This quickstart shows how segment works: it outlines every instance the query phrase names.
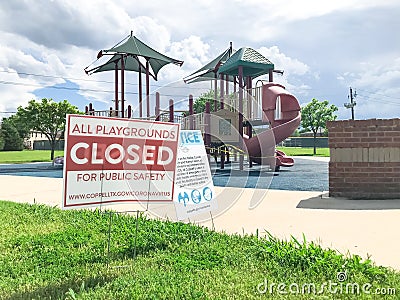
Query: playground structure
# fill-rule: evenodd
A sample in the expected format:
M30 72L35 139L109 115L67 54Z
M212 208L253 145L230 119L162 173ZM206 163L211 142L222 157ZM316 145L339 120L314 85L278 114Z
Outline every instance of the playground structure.
M300 124L300 105L296 98L285 90L284 86L273 82L273 73L284 73L275 69L271 62L255 50L247 47L234 51L231 46L215 59L199 70L184 79L187 84L208 80L214 80L215 98L206 103L205 111L194 115L193 102L193 96L188 95L188 110L174 110L174 100L170 99L167 109L160 109L160 93L155 93L155 106L153 116L150 107L148 77L150 73L150 62L157 63L156 75L163 65L170 63L181 65L183 62L169 58L141 43L142 48L148 53L144 57L146 67L138 57L142 51L136 47L138 39L131 35L126 43L100 52L99 57L105 53L113 55L111 59L99 67L86 71L93 73L115 69L116 79L115 107L105 111L96 111L90 103L85 109L85 113L89 115L133 118L133 110L131 105L118 107L118 71L121 70L121 79L125 70L139 72L139 119L180 123L182 129L198 129L203 132L204 140L208 154L220 159L220 168L224 169L226 163L230 163L230 158L233 154L235 158L239 157L239 168L243 171L245 154L250 168L254 164L269 165L271 169L277 170L282 166L291 167L294 163L293 159L286 156L283 152L275 150L275 146L293 133ZM143 117L140 73L146 73L146 92L147 116ZM269 81L258 80L255 87L252 86L253 79L268 73ZM121 98L124 99L123 79L121 85ZM229 93L229 87L233 85L233 93ZM220 84L218 97L217 89L218 79Z
M285 90L282 85L268 82L251 89L243 101L244 109L242 114L243 118L242 124L244 133L242 139L239 133L240 131L239 115L237 111L238 97L223 97L224 108L215 112L210 111L211 103L207 102L205 113L194 114L193 105L194 101L193 96L188 95L188 110L175 110L174 100L170 99L167 109L160 109L160 93L155 93L155 101L154 114L148 117L141 117L145 120L181 123L181 129L197 129L203 131L205 144L210 155L219 158L220 168L223 169L232 156L248 156L247 160L251 168L252 163L267 165L276 170L281 166L290 167L295 163L292 158L288 157L282 152L275 149L275 145L283 141L297 129L300 123L300 106L296 98ZM122 112L117 112L112 108L102 111L94 110L92 104L86 107L85 113L89 115L104 116L121 116ZM133 118L133 109L129 104L124 115L128 118ZM182 116L185 112L188 116Z

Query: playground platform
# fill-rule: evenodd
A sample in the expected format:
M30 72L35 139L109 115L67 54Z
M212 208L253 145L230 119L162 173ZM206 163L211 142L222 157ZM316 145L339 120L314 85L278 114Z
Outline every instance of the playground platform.
M320 192L306 191L261 190L229 187L215 187L220 205L224 205L223 201L237 200L230 209L219 215L214 217L213 222L207 221L202 224L218 231L241 234L246 233L255 233L257 229L261 235L267 231L282 239L288 239L292 236L302 240L304 234L308 241L314 241L325 247L337 250L344 254L348 253L360 255L364 259L369 257L379 265L389 266L400 271L400 242L397 231L400 226L400 200L374 201L353 201L342 199L333 199ZM0 199L25 203L38 203L53 206L60 207L63 182L62 178L29 177L21 176L0 175ZM253 197L255 192L261 192L262 200L255 209L249 209L249 199ZM134 210L142 207L131 205L114 205L107 207L116 210Z

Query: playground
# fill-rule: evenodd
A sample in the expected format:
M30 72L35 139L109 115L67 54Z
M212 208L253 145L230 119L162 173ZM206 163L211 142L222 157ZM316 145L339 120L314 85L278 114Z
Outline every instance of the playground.
M115 93L114 106L108 110L97 111L91 102L84 110L87 115L138 119L142 120L180 123L183 130L201 130L207 152L218 163L221 170L233 160L241 172L246 167L252 168L253 164L269 166L270 171L278 171L282 167L292 167L295 161L280 151L275 151L275 145L289 137L298 127L301 119L299 103L295 96L288 92L283 85L273 82L274 73L283 74L283 70L276 70L273 63L252 48L244 47L234 51L232 45L206 65L183 79L183 83L173 83L150 95L150 77L157 81L158 71L167 64L183 65L182 61L165 56L146 45L132 34L110 49L100 51L97 57L98 61L108 54L111 58L102 64L98 63L85 68L85 72L90 75L106 71L115 71ZM138 73L139 87L137 102L127 105L124 93L125 71L133 71ZM194 102L199 95L210 90L210 82L215 95L205 103L204 111L194 112ZM144 100L142 93L142 72L146 77L146 91ZM179 99L171 99L171 93L174 89L180 91ZM268 76L268 80L255 80L262 75Z

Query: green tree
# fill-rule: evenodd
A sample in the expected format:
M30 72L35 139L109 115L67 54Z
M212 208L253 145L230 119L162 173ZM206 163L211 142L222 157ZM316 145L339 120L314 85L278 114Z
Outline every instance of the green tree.
M2 122L1 127L1 131L0 135L1 135L3 141L3 145L2 150L7 151L19 151L23 150L23 138L21 138L18 131L14 125L10 118L5 118Z
M5 141L4 143L4 139L1 128L0 126L0 151L2 151L4 147Z
M329 105L329 102L327 100L319 101L313 97L312 101L302 108L301 111L302 116L301 121L301 126L305 129L313 133L314 141L314 150L313 152L316 156L316 137L319 130L326 130L326 122L334 120L338 117L334 113L339 109L334 105Z
M28 124L16 114L9 117L8 120L17 130L21 138L24 139L29 137L30 129Z
M209 91L202 94L194 101L193 106L194 113L201 113L205 111L205 108L206 102L210 102L210 111L214 111L214 106L215 90L209 90ZM217 111L220 107L220 101L219 99L220 95L218 89L217 92Z
M72 105L66 100L59 102L55 102L51 99L43 98L39 103L35 100L31 100L25 108L21 106L17 109L16 117L27 124L28 128L39 131L46 136L49 141L51 149L51 159L53 162L55 148L59 140L63 135L66 123L66 114L79 114L80 112L77 107Z
M195 100L193 105L194 111L194 113L201 113L205 111L205 108L206 102L210 102L210 111L215 111L214 106L215 92L216 91L211 89L211 90L202 94ZM230 93L228 97L225 94L225 109L228 109L229 104L228 102L232 103L236 101L237 103L237 94L233 93ZM220 92L218 88L217 90L217 110L221 109L220 108Z

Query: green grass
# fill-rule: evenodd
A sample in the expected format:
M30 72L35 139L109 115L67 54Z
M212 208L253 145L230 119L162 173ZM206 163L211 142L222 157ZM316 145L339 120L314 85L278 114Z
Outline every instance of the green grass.
M400 291L400 273L387 268L376 266L369 260L363 261L357 256L343 256L332 250L324 250L318 245L295 240L281 241L269 235L264 238L253 235L240 236L214 232L202 227L175 222L158 221L140 217L137 238L137 258L133 260L136 222L134 217L113 214L111 233L110 254L107 258L107 245L109 213L97 211L66 211L41 205L31 205L0 201L0 299L287 299L377 299L374 295L342 295L332 294L326 289L321 295L295 294L280 295L276 292L259 295L256 287L267 280L269 285L281 283L299 285L313 283L318 287L325 282L337 282L337 272L346 272L348 280L344 282L369 283L373 288L390 287ZM396 299L396 295L388 297L379 299Z
M277 147L277 149L283 151L286 155L291 156L313 156L313 148L309 148L291 147ZM330 157L330 153L329 148L317 148L316 151L317 152L316 156L326 157Z
M50 150L24 150L22 151L0 151L0 163L18 163L41 162L50 162ZM278 147L276 148L284 152L289 156L313 156L313 148L282 147ZM317 156L329 157L329 148L317 148ZM55 151L55 156L63 156L63 151Z
M51 161L50 158L50 150L24 150L22 151L0 151L0 163L19 163L40 162L47 162ZM62 156L64 151L55 151L55 157L58 156Z

